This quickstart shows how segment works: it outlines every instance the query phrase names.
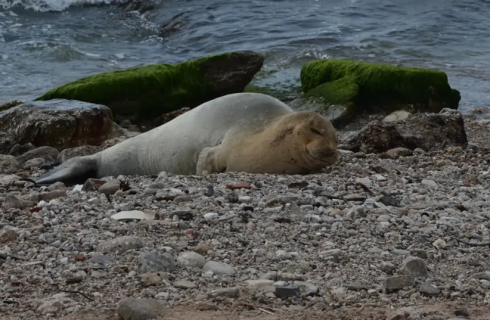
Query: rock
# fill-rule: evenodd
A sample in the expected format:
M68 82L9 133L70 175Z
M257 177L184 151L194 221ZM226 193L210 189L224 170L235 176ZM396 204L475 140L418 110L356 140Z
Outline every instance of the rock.
M188 251L189 252L184 252L179 255L177 259L177 263L188 267L197 268L203 268L206 262L204 257L196 252Z
M122 70L94 75L72 82L51 90L40 97L36 100L49 100L57 98L71 99L107 105L112 111L113 115L131 115L137 120L148 120L184 107L193 108L207 101L230 93L243 92L245 87L262 67L264 59L262 55L249 51L238 51L204 57L176 64L154 64ZM165 87L164 92L159 89Z
M0 172L4 172L11 173L19 169L20 166L15 157L11 155L4 155L0 154Z
M334 125L338 126L347 123L361 110L370 113L389 113L395 108L418 112L438 112L445 107L457 110L461 97L459 91L450 87L447 76L444 72L435 70L388 65L384 64L344 60L322 59L309 62L303 65L300 76L302 90L305 98L321 98L324 105L325 112L329 114L329 107L334 106L339 109L338 105L343 106L340 110L342 121Z
M104 106L72 100L55 99L50 101L34 101L17 106L0 113L0 153L8 153L15 144L22 144L31 143L36 146L50 146L58 150L90 144L99 146L104 140L108 139L112 131L112 116L110 110Z
M274 282L273 280L261 279L257 279L255 280L246 280L246 282L249 288L256 290L259 289L266 287L272 286Z
M413 151L409 149L401 147L396 147L398 148L394 148L387 151L386 152L390 157L395 158L401 157L404 156L411 156L413 153Z
M412 256L408 256L403 262L403 268L405 273L411 276L416 278L419 277L424 278L428 277L428 273L426 267L426 263L423 259L416 257Z
M7 185L17 181L20 181L18 180L22 178L21 177L17 175L13 174L11 175L6 175L0 178L0 185Z
M431 244L439 250L442 250L447 248L447 244L446 241L445 241L441 239L438 239Z
M294 281L293 284L299 286L301 294L301 295L306 296L313 296L318 294L319 292L319 287L311 283L303 281Z
M54 295L44 302L38 307L37 312L44 315L49 314L55 314L55 315L59 313L63 310L67 308L76 304L74 300L68 297L66 293L60 293Z
M42 158L35 158L29 160L24 163L23 168L27 170L33 170L41 168L45 163L45 160Z
M240 291L239 288L235 287L230 287L228 288L223 288L214 290L208 293L208 297L211 298L222 297L235 298L239 296L240 295Z
M432 284L428 283L423 283L420 287L419 292L424 295L430 297L435 297L439 295L440 293L440 289L436 286Z
M102 150L102 146L83 145L85 146L81 146L73 148L65 149L60 152L57 158L57 160L61 163L62 163L70 159L78 156L82 156L91 155L96 153Z
M17 197L11 194L7 194L2 204L2 209L6 210L14 208L21 209L27 208L30 204L27 202L23 201Z
M27 143L25 144L16 144L10 149L9 154L10 155L12 155L16 157L21 155L27 152L36 148L32 143Z
M12 242L17 240L18 239L18 235L14 230L6 229L8 230L4 230L0 231L0 244L2 244Z
M414 285L415 284L414 279L412 276L393 276L386 279L385 282L384 286L386 290L399 290L404 288L405 287L410 287Z
M196 288L196 286L193 282L186 280L179 280L174 283L174 287L176 288L183 289L189 289Z
M343 143L343 147L355 152L372 153L377 153L384 152L388 150L403 146L403 139L397 130L395 124L391 123L384 123L380 121L372 121L356 133L347 136L347 140Z
M414 114L407 119L403 121L396 122L396 126L397 130L403 138L405 146L412 150L419 148L426 151L435 150L443 150L449 146L458 146L466 148L468 142L462 115L456 110L444 108L438 113L420 113Z
M129 250L135 250L140 249L144 247L144 243L142 239L138 237L130 236L124 236L109 240L108 240L98 245L97 251L98 251L104 254L107 253L122 253Z
M171 254L167 253L159 253L155 251L150 252L142 253L139 257L140 272L144 273L149 272L172 272L176 269L176 265L174 260Z
M468 278L472 279L485 280L490 281L490 271L486 271L484 272L480 272L473 274Z
M383 119L382 121L385 122L395 122L407 119L411 114L410 112L403 110L398 110L391 113L384 118Z
M425 179L424 178L421 182L422 185L432 188L436 188L438 186L436 182L432 180Z
M301 291L299 286L297 285L294 285L290 286L276 286L274 294L279 298L285 298L297 296L299 295Z
M120 186L121 182L117 179L111 179L106 182L99 187L98 192L109 195L111 195L113 194L120 189Z
M373 121L369 123L358 131L349 132L344 134L342 142L342 148L356 152L360 151L366 153L377 153L386 152L391 149L402 148L413 150L418 148L427 151L443 150L450 146L457 146L465 148L468 143L463 119L460 113L449 112L448 109L444 109L439 113L420 113L414 114L404 120L391 122ZM400 155L401 150L406 156L409 152L402 149L396 149L398 150L389 152L395 155Z
M28 151L20 156L19 156L15 159L19 162L18 163L22 164L30 160L38 158L44 159L46 161L54 161L57 159L59 152L58 150L52 147L48 146L42 146Z
M149 272L140 275L140 280L142 284L144 287L155 286L159 285L162 281L162 278L161 278L159 273Z
M117 310L119 316L124 320L145 320L154 319L165 315L166 308L164 304L158 300L145 298L138 299L132 298L125 298L120 301Z
M203 271L204 273L208 272L212 272L215 275L231 275L235 274L235 272L234 268L227 264L214 261L208 261L203 267Z

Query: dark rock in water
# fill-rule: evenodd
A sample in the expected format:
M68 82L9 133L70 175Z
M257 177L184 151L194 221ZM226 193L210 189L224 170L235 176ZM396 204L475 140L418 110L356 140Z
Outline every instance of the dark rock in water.
M10 150L9 155L18 156L19 156L27 152L36 148L32 143L27 143L25 144L15 144Z
M361 151L365 153L381 153L396 148L406 148L412 150L419 148L425 151L437 150L441 150L451 146L459 146L465 148L468 143L463 119L461 115L457 110L445 109L438 113L417 113L400 120L386 122L377 120L369 123L360 130L346 133L342 139L342 148L356 152Z
M57 159L59 152L58 150L52 147L48 146L41 146L43 147L36 148L27 152L20 156L16 157L16 160L21 164L22 164L32 159L38 158L42 158L46 161L53 161Z
M155 64L98 74L80 79L49 91L35 100L49 100L58 98L78 100L106 105L111 109L113 115L131 116L137 121L143 121L155 118L163 114L187 107L191 109L205 102L228 94L242 92L258 71L262 68L264 56L251 51L238 51L208 56L176 64Z
M57 160L61 163L62 163L70 159L78 156L82 156L91 155L96 153L102 150L102 147L98 146L86 145L85 146L75 147L76 148L65 149L58 154Z
M25 103L9 109L0 113L0 153L9 153L14 145L31 143L35 146L50 146L59 150L90 144L99 145L104 141L109 138L112 132L112 113L106 106L71 100L56 99L49 101L40 101Z

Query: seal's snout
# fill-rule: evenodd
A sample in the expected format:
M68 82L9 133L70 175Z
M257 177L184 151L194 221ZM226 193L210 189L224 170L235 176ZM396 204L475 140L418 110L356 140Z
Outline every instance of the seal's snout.
M322 155L323 159L325 159L328 163L332 164L338 161L339 155L337 148L333 147L328 147L323 150Z

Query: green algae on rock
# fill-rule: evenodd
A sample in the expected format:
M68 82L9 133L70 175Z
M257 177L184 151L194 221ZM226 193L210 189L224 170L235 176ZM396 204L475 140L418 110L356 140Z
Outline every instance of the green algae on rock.
M316 60L303 65L300 76L302 88L305 98L314 97L323 99L326 104L339 105L344 105L347 113L352 114L364 112L372 113L379 112L387 113L401 109L413 112L438 112L444 108L457 109L461 98L458 91L450 87L446 73L436 70L407 67L394 66L383 64L344 60Z
M49 91L34 100L49 100L57 98L76 100L100 104L108 106L114 115L132 116L139 120L146 120L185 107L193 108L209 100L231 93L242 92L247 84L251 81L254 75L262 68L264 56L251 51L237 51L204 57L176 64L155 64L98 74L74 81Z

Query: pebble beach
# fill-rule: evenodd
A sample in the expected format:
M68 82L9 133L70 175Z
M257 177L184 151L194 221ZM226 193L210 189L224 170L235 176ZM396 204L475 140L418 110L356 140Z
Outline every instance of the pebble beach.
M342 151L339 162L321 174L296 176L226 173L201 176L178 176L163 172L156 176L123 176L106 178L107 182L97 189L88 185L69 187L56 183L48 187L30 187L18 178L36 176L44 172L36 160L20 165L13 156L1 156L0 199L2 206L0 241L0 318L12 320L37 319L312 319L438 319L489 319L490 309L490 213L488 124L478 116L464 116L469 143L468 148L452 147L439 151L414 150L412 155L386 158L379 155Z

